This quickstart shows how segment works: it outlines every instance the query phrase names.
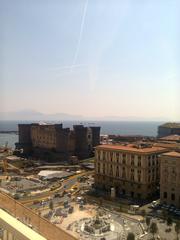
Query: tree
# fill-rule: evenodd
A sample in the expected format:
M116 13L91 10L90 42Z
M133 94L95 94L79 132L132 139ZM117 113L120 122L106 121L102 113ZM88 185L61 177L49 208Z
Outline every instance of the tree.
M52 211L54 208L54 206L53 201L50 201L49 206L49 207Z
M166 210L164 210L162 211L162 215L164 219L165 220L166 220L168 215Z
M15 193L14 198L15 200L19 200L20 197L18 193Z
M179 239L178 234L179 236L180 230L180 222L177 222L175 226L175 231L177 235L177 240Z
M143 215L143 222L146 215L146 211L143 209L141 212L142 217Z
M158 231L158 228L156 223L154 222L152 222L150 226L150 231L153 235L153 239L155 239L154 236Z
M135 236L134 233L130 232L129 234L128 232L127 240L135 240Z
M170 227L172 224L172 218L169 216L167 219L167 225Z
M143 209L141 212L141 214L144 218L146 215L146 210Z
M149 230L149 228L151 222L151 218L147 216L146 219L146 224Z

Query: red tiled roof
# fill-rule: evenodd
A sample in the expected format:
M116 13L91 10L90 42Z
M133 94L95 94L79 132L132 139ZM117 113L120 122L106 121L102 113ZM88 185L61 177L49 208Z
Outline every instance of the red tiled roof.
M123 146L125 145L112 145L108 144L110 145L100 145L95 148L97 149L110 150L130 152L143 153L150 153L159 152L163 152L168 151L164 148L160 147L156 147L152 146L153 147L138 148L134 146L129 144L130 145Z
M162 156L166 156L175 157L179 157L180 159L180 153L179 152L171 151L173 152L169 152L162 154Z
M174 141L180 141L180 135L171 135L167 136L166 136L158 139L161 140Z

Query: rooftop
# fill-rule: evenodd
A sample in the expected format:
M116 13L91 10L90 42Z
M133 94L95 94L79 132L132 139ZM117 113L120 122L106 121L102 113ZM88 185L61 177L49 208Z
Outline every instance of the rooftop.
M47 239L43 237L39 234L21 222L6 212L4 210L0 209L0 222L6 222L7 226L11 226L10 227L17 230L17 232L20 232L22 237L23 236L27 238L25 239L38 240L45 240Z
M73 174L65 171L59 171L47 170L43 170L39 172L38 175L38 176L43 177L48 179L57 178L62 178L67 177L72 175Z
M160 138L159 139L159 140L172 141L180 141L180 135L178 135L174 134L176 135L171 135Z
M160 127L171 128L180 128L180 123L170 122L160 125Z
M166 149L161 147L149 146L145 147L141 147L141 145L136 145L131 144L127 145L100 145L96 147L96 149L111 150L121 151L128 152L140 153L144 154L159 152L159 153L167 151L166 150Z
M180 149L180 143L169 141L163 141L165 142L160 142L154 143L154 146L159 147L165 148L170 149L168 148Z
M168 152L163 154L162 155L162 156L175 157L176 157L180 158L180 152Z

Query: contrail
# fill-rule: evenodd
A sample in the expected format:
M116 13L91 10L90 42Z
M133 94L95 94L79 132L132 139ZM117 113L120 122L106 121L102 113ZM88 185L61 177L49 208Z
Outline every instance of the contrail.
M74 68L79 68L89 66L86 64L77 64L75 65L71 65L61 66L57 66L50 69L50 70L54 71L55 70L62 70Z
M82 37L82 36L84 25L86 15L88 3L89 0L86 0L84 7L82 18L80 29L78 41L77 46L74 57L73 61L72 66L70 69L70 73L72 70L72 68L75 64L77 60L77 57L79 53L80 45Z

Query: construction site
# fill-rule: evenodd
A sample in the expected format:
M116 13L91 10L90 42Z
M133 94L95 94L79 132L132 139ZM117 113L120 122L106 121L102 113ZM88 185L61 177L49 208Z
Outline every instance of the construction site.
M57 164L48 165L41 161L28 159L12 155L12 150L6 146L1 150L0 161L0 202L1 208L8 212L19 221L27 226L47 239L59 239L55 237L57 229L66 235L63 239L90 239L99 240L105 237L104 239L126 239L127 231L124 231L122 225L126 223L127 219L123 218L119 219L116 214L109 212L108 208L102 207L99 203L88 197L87 193L91 190L94 183L94 179L91 161L81 163L74 165L67 165ZM53 238L50 232L44 232L36 222L44 221L52 226L56 227L53 233ZM133 227L137 226L137 233L139 236L143 234L143 229L139 224L139 220L133 220L134 224ZM2 240L9 239L4 237L2 233ZM17 210L20 206L21 211Z
M40 159L27 158L21 155L19 156L13 155L13 150L6 145L0 149L0 240L13 240L11 239L24 240L28 239L35 240L57 240L61 239L66 240L84 239L95 240L127 240L128 234L133 233L136 239L148 240L151 235L147 230L145 219L146 210L153 220L157 222L161 230L161 235L165 237L165 222L161 221L162 215L162 210L154 211L154 207L158 203L147 203L144 205L135 205L134 199L117 199L114 194L114 189L106 193L95 187L94 166L94 158L84 159L73 164L60 162L47 162ZM174 229L167 235L170 237L174 235Z

